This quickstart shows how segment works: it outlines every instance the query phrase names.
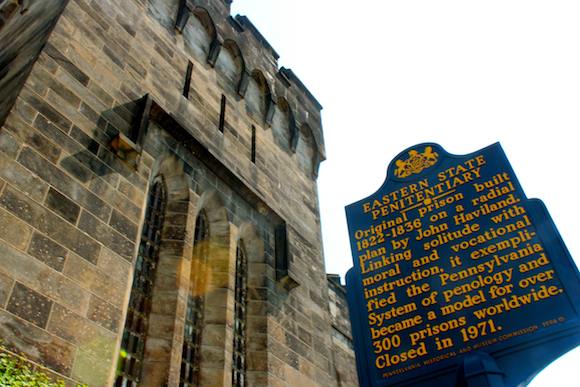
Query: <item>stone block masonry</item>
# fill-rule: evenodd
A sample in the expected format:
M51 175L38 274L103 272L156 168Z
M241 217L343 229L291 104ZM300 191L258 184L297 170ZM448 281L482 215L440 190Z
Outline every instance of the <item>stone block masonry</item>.
M192 363L200 385L311 386L355 385L344 373L355 374L346 322L343 316L332 315L322 253L316 179L319 164L325 157L320 114L321 106L291 70L277 67L278 55L246 17L230 17L228 0L133 0L30 0L25 12L10 13L0 24L0 72L0 111L0 336L10 350L24 353L34 363L45 367L67 382L101 386L114 385L119 373L139 379L139 386L183 385L183 368ZM119 359L133 354L123 338L138 328L133 321L138 305L128 305L141 281L148 281L142 347L135 350L140 369L118 370ZM187 364L188 321L198 320L198 360ZM164 210L147 210L156 181L164 187L159 197ZM194 243L200 215L206 217L207 241ZM192 319L188 314L194 299L203 304L203 313ZM143 256L156 260L151 272L142 272ZM239 273L241 255L246 261L246 274ZM145 222L162 222L158 232ZM285 238L276 237L276 230L283 230ZM161 211L148 220L148 211Z

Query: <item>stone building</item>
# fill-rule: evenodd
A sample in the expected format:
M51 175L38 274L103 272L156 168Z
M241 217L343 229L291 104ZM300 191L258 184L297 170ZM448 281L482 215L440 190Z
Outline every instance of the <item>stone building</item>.
M342 287L333 277L328 283L323 262L316 179L319 164L325 157L319 103L291 70L277 67L278 54L245 16L231 17L229 0L0 0L0 338L8 351L18 352L71 385L84 382L91 386L334 386L357 385Z

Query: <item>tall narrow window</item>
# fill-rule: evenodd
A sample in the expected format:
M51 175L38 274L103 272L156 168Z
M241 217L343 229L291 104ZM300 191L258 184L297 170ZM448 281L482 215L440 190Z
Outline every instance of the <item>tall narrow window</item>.
M135 265L133 281L122 339L120 355L115 386L130 387L136 387L140 383L149 316L151 309L151 300L157 265L166 203L166 192L162 181L157 181L152 187L149 194L145 218Z
M219 128L220 132L224 132L225 119L226 107L226 99L225 95L222 94L221 99L221 103L219 121Z
M191 78L193 67L193 63L190 61L188 61L188 66L186 72L185 83L184 81L183 96L188 99L191 83Z
M252 125L251 130L251 159L252 163L255 163L256 161L256 129L254 125Z
M187 387L198 386L200 381L200 359L204 312L204 307L206 282L207 264L209 252L209 225L205 211L201 210L196 220L194 239L194 255L192 261L192 273L186 313L180 377L179 387Z
M247 259L242 241L241 241L237 246L236 255L235 292L234 317L233 348L232 371L232 386L237 387L243 387L247 385L246 376L246 335L247 313Z

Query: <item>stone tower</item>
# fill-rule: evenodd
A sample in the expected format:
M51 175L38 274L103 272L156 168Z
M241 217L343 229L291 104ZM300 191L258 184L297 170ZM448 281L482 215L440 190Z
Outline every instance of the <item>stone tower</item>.
M278 54L245 16L230 17L230 0L0 0L0 338L8 351L23 353L30 361L71 384L84 382L91 386L340 386L357 384L341 285L333 277L330 290L324 269L316 178L319 164L325 157L319 103L290 69L277 67Z

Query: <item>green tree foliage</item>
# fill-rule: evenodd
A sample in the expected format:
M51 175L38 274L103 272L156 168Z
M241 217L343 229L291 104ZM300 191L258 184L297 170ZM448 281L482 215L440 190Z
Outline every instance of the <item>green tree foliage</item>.
M0 352L0 386L29 387L64 387L65 385L62 381L58 382L51 381L46 374L37 371L33 371L26 363L23 359L11 356L11 355L5 352Z
M31 369L30 365L26 361L24 357L12 354L6 351L3 345L0 342L0 386L4 387L65 387L65 383L62 381L53 381L43 372ZM85 385L78 385L78 387L89 387Z

